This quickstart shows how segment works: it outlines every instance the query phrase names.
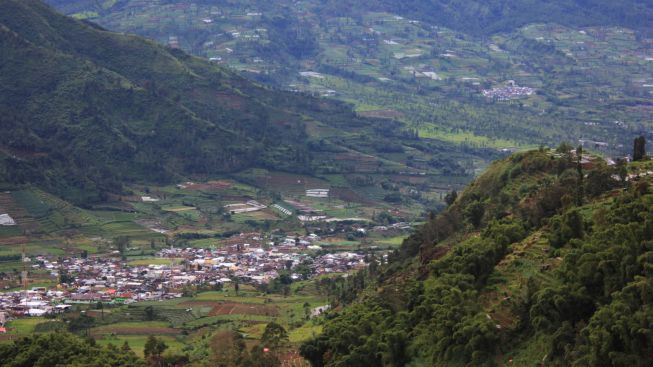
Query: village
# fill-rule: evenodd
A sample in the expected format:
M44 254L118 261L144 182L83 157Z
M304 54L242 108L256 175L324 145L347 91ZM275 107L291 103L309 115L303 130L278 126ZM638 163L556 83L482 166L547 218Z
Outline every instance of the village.
M495 99L499 101L507 101L511 100L530 96L535 93L535 89L528 87L522 87L517 85L512 80L505 83L505 86L484 90L482 92L483 96L491 99Z
M185 287L204 287L215 290L227 284L237 287L239 283L259 286L270 282L284 272L293 280L305 279L324 274L339 273L343 274L366 266L366 255L352 252L327 253L319 255L320 246L312 244L320 238L313 234L303 237L287 237L281 243L265 242L259 233L249 233L235 236L227 245L219 249L187 248L167 248L158 252L156 257L146 261L133 264L114 256L50 258L43 256L22 259L29 268L50 271L50 276L59 280L57 287L36 287L0 293L0 326L10 317L41 316L66 312L75 304L127 304L143 301L157 301L183 297Z

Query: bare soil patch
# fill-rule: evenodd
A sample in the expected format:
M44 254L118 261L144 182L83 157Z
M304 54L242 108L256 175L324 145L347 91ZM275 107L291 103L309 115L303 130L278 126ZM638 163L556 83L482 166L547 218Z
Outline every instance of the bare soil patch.
M185 307L214 307L218 306L223 303L217 301L187 301L180 303L176 306Z
M13 245L26 243L30 242L28 238L24 236L15 236L17 237L12 237L4 238L0 239L0 246L3 245Z
M242 304L238 303L224 303L214 307L209 314L209 316L227 315L231 314L246 315L273 316L278 316L278 311L275 306L263 305Z

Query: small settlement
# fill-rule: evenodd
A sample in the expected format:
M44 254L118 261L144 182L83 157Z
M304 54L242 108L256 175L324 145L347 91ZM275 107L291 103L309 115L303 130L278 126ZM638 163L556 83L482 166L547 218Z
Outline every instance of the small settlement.
M4 316L37 316L64 312L75 303L117 303L124 304L148 300L159 300L181 297L184 288L188 286L219 286L225 283L234 282L258 285L267 283L279 276L279 271L288 270L293 280L328 273L343 273L365 267L365 255L347 252L318 255L319 246L312 244L320 238L314 234L302 237L290 237L274 242L265 242L262 235L256 233L235 235L220 249L184 248L171 248L160 250L153 264L138 265L127 262L115 257L59 258L38 257L23 259L31 268L48 270L51 276L60 280L60 284L51 289L40 287L30 289L0 293L0 314ZM300 266L311 271L299 274L294 271Z
M521 98L530 96L534 94L536 90L534 88L517 86L513 80L506 82L504 86L500 87L496 87L491 89L487 89L482 91L483 96L500 101L507 101Z

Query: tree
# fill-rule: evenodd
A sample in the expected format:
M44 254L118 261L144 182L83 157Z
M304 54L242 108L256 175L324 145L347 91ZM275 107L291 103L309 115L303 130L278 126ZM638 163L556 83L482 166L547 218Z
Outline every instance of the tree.
M368 261L369 265L368 268L368 272L371 277L375 277L377 275L378 271L378 263L375 255L372 252L369 257Z
M615 168L617 173L619 177L619 179L622 184L626 184L627 182L628 175L627 166L627 161L624 159L617 159Z
M96 305L96 309L102 310L101 311L101 315L102 321L104 318L104 307L102 302L100 301L98 301Z
M159 339L152 335L150 335L147 340L144 347L144 354L145 358L150 364L155 365L161 365L161 357L163 353L168 347L163 341Z
M615 169L611 169L604 165L599 165L588 173L585 185L585 194L590 197L596 197L613 188L619 184L613 177L615 171L620 178L622 177L621 169L625 167L615 167ZM625 180L621 181L625 183Z
M120 349L110 345L105 347L95 344L93 339L84 339L65 332L43 334L39 333L20 338L11 343L3 343L0 347L0 366L27 367L70 366L101 366L124 367L144 367L143 360L137 357L129 347Z
M128 342L128 341L125 340L121 348L122 351L127 352L133 352Z
M557 153L566 154L570 152L573 148L573 146L567 142L562 142L556 149L556 151Z
M483 203L477 200L476 200L467 205L464 211L465 216L474 227L478 227L481 223L484 213L485 209Z
M87 335L89 330L94 324L94 318L90 317L85 314L82 314L78 317L74 317L68 320L68 327L69 331L74 332L79 332L84 331Z
M584 232L584 225L582 216L578 209L573 209L560 216L553 217L550 221L550 225L551 229L548 238L551 245L555 248L561 247L568 243L572 239L582 237Z
M64 284L71 283L75 281L75 277L69 274L65 268L60 268L59 273L59 283Z
M119 236L115 238L114 237L113 243L116 248L119 252L123 260L127 258L125 254L127 249L128 249L130 242L129 238L125 236Z
M155 319L156 315L156 313L153 307L152 306L148 306L144 308L145 317L147 321L151 321Z
M458 195L456 190L453 190L445 196L445 201L449 207L450 206L456 201Z
M281 346L288 342L288 335L286 330L280 325L274 322L272 322L267 325L263 334L261 338L261 343L266 346L272 348L276 348Z
M234 367L243 365L244 360L248 358L246 346L240 333L229 330L216 332L211 338L208 343L209 349L211 354L210 359L211 366L220 367Z
M280 354L271 352L270 349L260 345L252 347L249 357L249 360L245 360L242 365L256 367L276 367L281 366L281 362L278 356Z
M643 160L646 154L645 147L646 143L645 138L644 136L640 136L634 139L633 158L634 161L639 161Z
M581 145L579 145L576 150L577 162L577 169L578 177L576 191L576 205L581 206L583 202L584 192L584 184L583 182L584 176L582 168L582 163L583 149Z

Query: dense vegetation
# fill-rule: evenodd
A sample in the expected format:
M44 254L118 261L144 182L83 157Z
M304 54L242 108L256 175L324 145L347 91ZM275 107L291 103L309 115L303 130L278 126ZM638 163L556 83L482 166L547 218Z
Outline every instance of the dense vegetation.
M267 324L258 343L246 345L245 340L241 334L232 330L220 330L216 332L204 332L202 339L186 350L194 353L192 362L187 353L181 354L168 351L169 347L162 338L151 335L144 341L142 358L134 352L127 341L118 346L110 343L102 347L92 338L84 338L80 336L92 322L92 318L84 316L70 320L69 329L80 334L62 332L61 322L52 320L40 324L33 335L20 337L14 341L0 344L0 367L71 367L75 366L94 367L179 367L183 366L204 367L212 366L229 367L233 366L264 367L280 366L283 355L288 352L289 337L287 331L274 321ZM73 322L81 325L81 329L72 327Z
M35 334L31 336L22 338L12 343L5 343L0 345L0 366L7 367L70 367L76 366L119 367L144 367L145 363L131 350L127 344L120 347L111 345L104 347L96 345L92 339L84 340L72 334L62 333L50 333L46 334Z
M174 49L162 47L141 38L108 32L90 24L57 14L39 1L3 0L0 4L0 44L2 51L0 67L0 126L4 133L0 147L0 182L39 184L49 191L80 204L106 199L108 193L121 191L124 182L162 183L190 176L231 172L250 167L309 173L326 164L331 171L340 169L320 153L320 147L330 145L332 150L369 149L373 155L381 139L402 139L402 125L357 118L348 105L263 88L227 70ZM310 139L307 127L340 130L345 126L352 137L367 136L360 144L341 134L335 142ZM449 149L446 145L433 142L423 148L432 153ZM457 163L450 157L448 162L455 167Z
M275 154L290 166L306 167L306 152L302 145L289 143L303 136L303 127L299 118L279 109L266 106L265 101L245 97L247 90L270 97L270 92L257 88L236 76L181 53L168 50L141 39L105 32L57 14L38 1L2 1L0 15L2 52L0 104L3 111L0 121L3 131L2 149L5 154L1 170L3 179L18 182L41 183L53 191L81 202L91 201L104 190L117 190L124 180L164 181L178 174L227 171L257 163L262 165L276 163ZM79 197L74 191L88 193L92 197ZM270 140L278 143L264 146Z
M456 198L445 212L432 218L379 268L363 273L364 281L349 284L348 291L360 294L353 303L332 314L322 335L303 345L302 353L315 366L349 366L372 365L397 366L447 366L512 364L530 366L536 361L545 361L547 365L604 366L646 366L652 364L653 336L651 332L653 281L651 270L653 227L653 195L645 178L625 181L626 168L622 163L611 167L596 158L592 167L583 168L574 152L563 146L558 153L543 150L514 155L496 163ZM647 168L635 164L630 171Z
M392 116L370 121L356 116L346 104L262 88L227 70L181 52L136 37L111 33L92 24L60 16L36 0L0 0L0 129L0 183L33 183L82 205L107 198L109 193L122 191L124 182L160 183L257 167L306 173L356 173L363 165L367 171L354 177L361 186L394 187L372 174L407 171L416 176L430 170L460 177L475 169L469 153L491 158L490 150L456 147L422 135L443 133L468 137L510 138L507 142L531 143L580 135L598 125L596 139L612 136L611 145L630 132L646 133L646 92L614 83L600 65L583 75L584 65L550 45L525 36L529 29L500 39L502 50L517 54L515 64L535 75L549 75L535 101L496 104L478 97L478 91L521 71L496 57L473 59L475 72L494 75L473 88L455 86L457 73L442 81L400 76L406 67L388 51L377 60L370 45L381 40L364 41L353 29L367 24L363 19L336 19L317 26L298 18L271 15L261 19L275 41L256 50L298 69L321 52L321 87L338 88L367 107L358 112L385 112ZM336 307L327 319L323 334L302 345L302 354L316 366L443 366L547 363L551 365L644 366L653 364L652 300L653 288L653 196L646 177L626 179L629 172L651 170L643 136L635 140L634 163L608 166L601 159L581 163L582 150L563 145L555 152L542 149L498 161L461 194L450 193L446 212L430 216L424 226L389 257L346 279L324 279L319 283ZM570 26L625 25L645 32L651 10L649 4L613 3L596 0L577 2L462 2L410 1L399 4L381 0L364 6L482 35L511 30L528 23L556 21ZM104 348L66 334L37 336L0 348L0 358L13 366L46 364L61 359L60 365L105 365L104 353L116 353L109 365L140 365L128 349ZM215 344L211 362L237 365L278 364L278 355L266 355L261 344L248 349L239 334L225 333L208 341ZM324 39L352 46L343 57L383 65L368 74L338 66L340 56L324 52ZM362 18L361 5L327 1L312 9L323 15ZM428 57L438 58L438 72L459 67L439 54L449 46L429 44ZM147 362L160 365L165 346L152 338L145 351ZM439 30L404 27L398 40L426 39ZM584 110L582 103L612 100L599 123L596 110ZM58 5L79 11L98 6L93 2L54 1ZM379 88L379 69L400 81L394 88ZM397 190L379 196L388 204L399 205L407 195ZM631 127L621 122L628 105L641 112ZM452 44L464 43L465 52L480 52L457 33ZM274 343L283 344L285 331L265 331ZM623 90L618 95L601 92L594 82ZM37 345L55 350L42 362ZM648 68L635 63L633 76L647 73ZM120 10L127 1L106 2ZM459 162L462 156L472 164L466 169ZM198 44L206 41L193 33Z

